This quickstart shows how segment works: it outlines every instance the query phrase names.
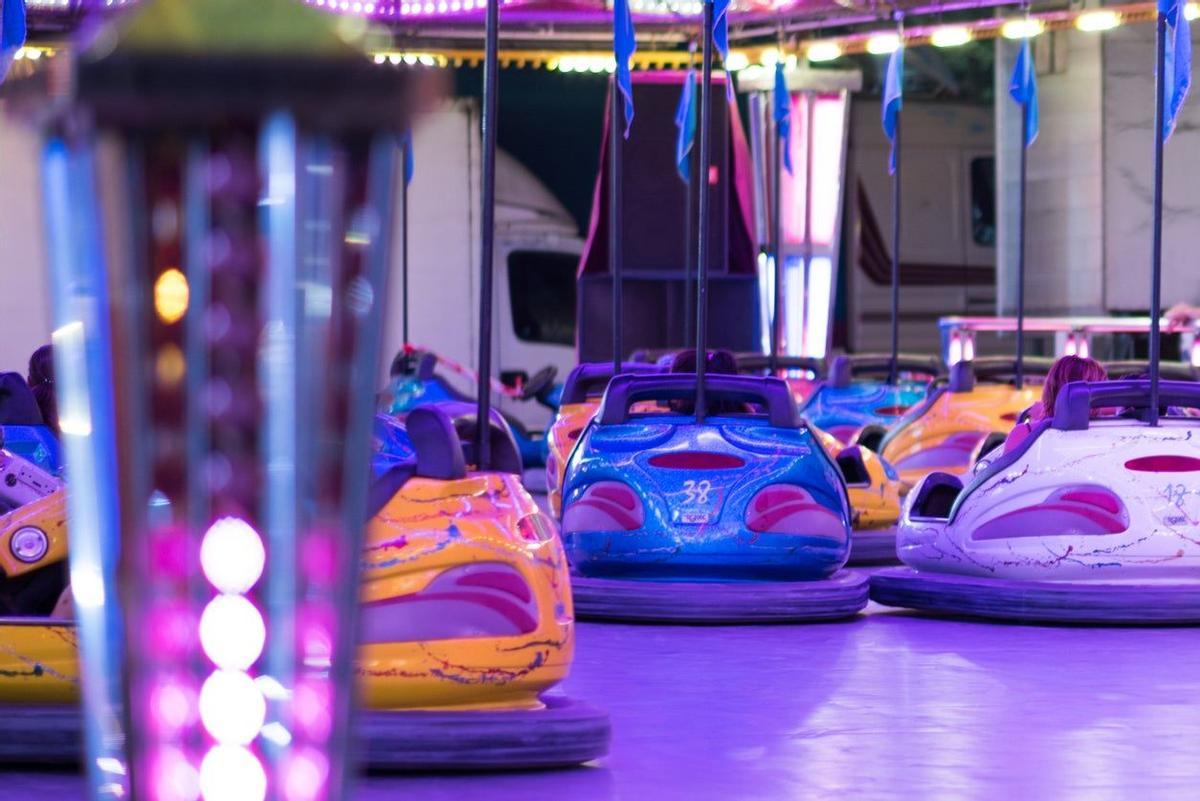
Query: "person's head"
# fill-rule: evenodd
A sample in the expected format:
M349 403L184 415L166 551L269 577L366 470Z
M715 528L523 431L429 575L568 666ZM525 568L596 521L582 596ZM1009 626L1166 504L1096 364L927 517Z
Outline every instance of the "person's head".
M736 359L731 352L723 350L714 350L707 353L706 364L706 372L713 374L737 374L737 369ZM669 368L670 373L695 373L697 364L696 353L694 349L686 349L678 352L674 355Z
M58 422L52 346L48 344L40 347L32 354L29 361L27 381L41 411L44 422L54 431L58 432Z
M1042 396L1042 415L1049 416L1053 414L1059 392L1069 383L1083 381L1104 381L1108 378L1106 370L1100 363L1090 358L1068 355L1058 359L1051 368L1045 379Z

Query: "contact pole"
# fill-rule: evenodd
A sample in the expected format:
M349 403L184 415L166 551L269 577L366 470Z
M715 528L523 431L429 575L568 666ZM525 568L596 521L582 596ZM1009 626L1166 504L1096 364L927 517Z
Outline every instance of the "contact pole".
M1027 151L1026 134L1029 116L1028 102L1021 103L1018 206L1019 204L1018 235L1017 317L1015 383L1018 390L1023 388L1024 378L1023 366L1024 346L1025 292L1026 257L1026 199L1027 177Z
M481 238L479 346L477 386L477 435L476 448L479 470L487 471L491 464L490 441L490 400L493 271L494 250L495 168L497 141L498 51L498 26L499 0L487 0L485 23L485 51L483 84L482 147Z
M622 356L622 292L623 284L622 267L621 238L622 181L621 168L623 136L620 118L623 108L615 74L611 86L609 184L609 263L612 280L612 355L614 376L621 372Z
M1167 25L1167 16L1160 11L1157 16L1155 104L1152 260L1149 357L1150 367L1150 404L1148 419L1151 426L1157 426L1159 419L1160 341L1162 234L1163 137L1165 113L1165 83L1164 78ZM1177 13L1183 14L1182 6Z
M402 177L400 193L401 221L401 229L400 233L401 247L402 311L403 315L402 328L402 343L406 346L410 343L409 334L410 308L409 299L409 202L408 181L409 181L407 152L402 154ZM410 137L406 145L409 149L412 145ZM411 131L405 135L411 137Z
M774 137L776 142L774 170L774 201L772 211L773 279L773 289L774 297L771 333L770 368L771 374L776 374L779 368L778 359L782 336L784 279L782 233L782 206L783 164L786 144L781 136L778 120L775 124ZM776 98L775 105L779 102Z
M901 137L903 111L896 114L893 144L895 156L895 168L892 177L892 228L891 313L891 358L889 366L888 379L889 384L897 384L899 379L898 360L899 334L900 245L901 241L901 166L902 160ZM900 56L903 60L903 50Z
M696 347L696 423L703 423L706 413L707 300L706 295L709 252L710 209L708 179L711 161L711 138L710 134L711 96L713 0L705 0L703 5L702 38L702 78L700 88L700 111L699 116L700 138L699 169L696 176L699 194L697 236Z

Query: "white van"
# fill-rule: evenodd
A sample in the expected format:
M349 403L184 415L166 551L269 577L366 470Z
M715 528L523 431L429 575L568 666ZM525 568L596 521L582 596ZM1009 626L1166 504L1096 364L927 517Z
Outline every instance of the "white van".
M414 132L414 170L408 196L409 341L472 370L476 368L480 265L481 138L479 109L475 100L457 99L418 119ZM518 161L498 150L496 169L496 225L493 308L493 375L498 378L532 374L548 365L556 366L561 380L575 364L576 272L583 243L574 220L553 194ZM402 347L404 314L401 248L403 240L397 234L384 332L382 378L396 352ZM546 426L550 412L534 402L500 401L501 408L533 429ZM458 387L473 397L475 390L472 381L441 371Z

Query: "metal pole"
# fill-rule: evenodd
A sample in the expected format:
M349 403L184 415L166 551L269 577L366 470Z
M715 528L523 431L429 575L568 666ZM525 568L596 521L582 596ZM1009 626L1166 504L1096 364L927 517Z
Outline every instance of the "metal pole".
M705 0L703 9L702 34L702 71L699 124L700 130L700 163L696 178L699 189L698 216L696 318L696 398L695 415L697 423L703 423L706 413L705 381L707 348L707 300L706 296L709 250L710 205L708 180L711 161L711 93L713 0Z
M403 315L402 330L402 343L406 346L410 343L409 334L410 306L409 301L409 204L407 154L402 152L402 177L400 191L401 221L401 268L402 290L402 311ZM411 147L411 139L407 142L407 147ZM411 132L405 135L411 137Z
M623 106L614 74L611 85L609 183L609 262L612 281L612 347L613 375L620 374L622 359L622 290L621 217L622 201L621 196L622 180L621 171L623 130L620 122Z
M1028 103L1021 103L1021 110L1019 172L1019 189L1018 193L1019 205L1018 232L1018 282L1015 380L1017 390L1023 388L1024 379L1023 368L1024 342L1026 247L1026 207L1027 161L1026 134L1029 114Z
M685 184L684 235L685 249L683 329L682 348L686 348L691 338L692 303L692 280L691 265L694 264L693 251L694 236L692 226L695 213L695 190L698 172L697 161L697 149L694 142L687 154L689 179ZM691 72L695 50L694 41L689 49L689 70L685 77L685 81L691 81L694 85L694 76Z
M888 382L893 385L898 383L899 308L901 218L901 168L902 154L901 147L902 111L896 115L895 130L893 144L895 155L895 167L892 179L892 223L893 227L892 246L891 305L891 358L889 366Z
M485 50L483 92L482 135L483 144L482 161L481 236L479 347L477 386L477 437L476 448L479 471L487 470L490 466L490 398L494 232L495 190L495 162L497 142L498 48L498 24L499 0L487 0L485 27Z
M1151 294L1149 355L1150 369L1150 404L1148 419L1150 425L1157 426L1159 417L1159 376L1160 344L1162 232L1163 134L1165 111L1165 84L1164 77L1167 28L1166 15L1160 11L1157 18L1154 153L1152 276Z
M812 311L809 288L812 284L813 238L812 234L813 214L813 184L815 124L815 108L816 96L813 91L806 92L805 115L805 140L806 144L804 182L805 206L803 252L804 278L802 286L802 309L803 335L801 356L812 352L807 338L808 324ZM824 313L832 315L832 308L825 308Z
M772 214L773 274L774 293L773 314L771 328L770 370L773 375L778 372L778 359L782 336L784 279L783 274L782 221L782 208L783 164L786 145L780 132L778 121L775 121L774 136L776 142L774 171L774 192ZM773 98L773 105L777 105L779 101Z

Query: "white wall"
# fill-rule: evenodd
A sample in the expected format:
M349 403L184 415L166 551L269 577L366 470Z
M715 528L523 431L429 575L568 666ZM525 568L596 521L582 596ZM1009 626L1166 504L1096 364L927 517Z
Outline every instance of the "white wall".
M1106 36L1104 73L1105 151L1105 295L1108 306L1115 310L1146 310L1149 306L1153 148L1155 25L1143 24L1119 28ZM1193 58L1192 89L1171 139L1166 143L1164 161L1163 302L1168 306L1180 299L1200 304L1200 90L1200 62ZM1200 24L1191 23L1194 44L1200 36Z
M38 139L30 129L9 117L0 102L0 371L17 371L25 375L29 355L39 346L49 341L51 326L48 272L43 235L41 196L39 174Z
M1103 309L1104 166L1102 161L1103 113L1101 70L1104 38L1093 33L1066 31L1039 38L1036 53L1041 132L1027 152L1027 180L1026 309L1034 314L1097 313ZM1001 313L1015 313L1017 278L1019 160L1021 109L1009 96L1009 83L1019 44L1001 39L996 43L998 256L998 306Z
M1028 193L1027 308L1034 313L1087 313L1148 310L1149 302L1153 144L1155 25L1133 24L1102 34L1067 31L1053 35L1058 72L1039 75L1041 122L1039 139L1028 152ZM1194 91L1166 148L1164 176L1163 302L1168 306L1178 300L1200 301L1200 99ZM1004 309L1011 310L1015 296L1017 143L1018 106L1006 97L1016 45L1001 40L997 44L996 90L1004 100L998 104L997 131L1000 185L1000 284ZM1046 54L1049 37L1039 37L1039 72L1050 67ZM1200 86L1200 61L1193 61L1193 86ZM1193 25L1193 40L1200 38L1200 26Z
M987 266L993 264L994 250L974 243L970 226L970 160L992 154L993 121L990 107L962 103L906 101L901 115L901 213L901 257L902 263L945 267L945 281L939 285L901 286L901 350L937 352L941 345L936 319L947 314L981 314L990 312L993 298L991 286L963 286L960 265ZM888 172L889 144L881 129L879 100L856 98L852 104L846 206L851 222L847 232L847 262L851 327L848 346L857 351L886 350L890 343L890 286L873 284L859 265L857 241L859 224L854 218L858 180L863 183L889 255L892 235L892 182Z

